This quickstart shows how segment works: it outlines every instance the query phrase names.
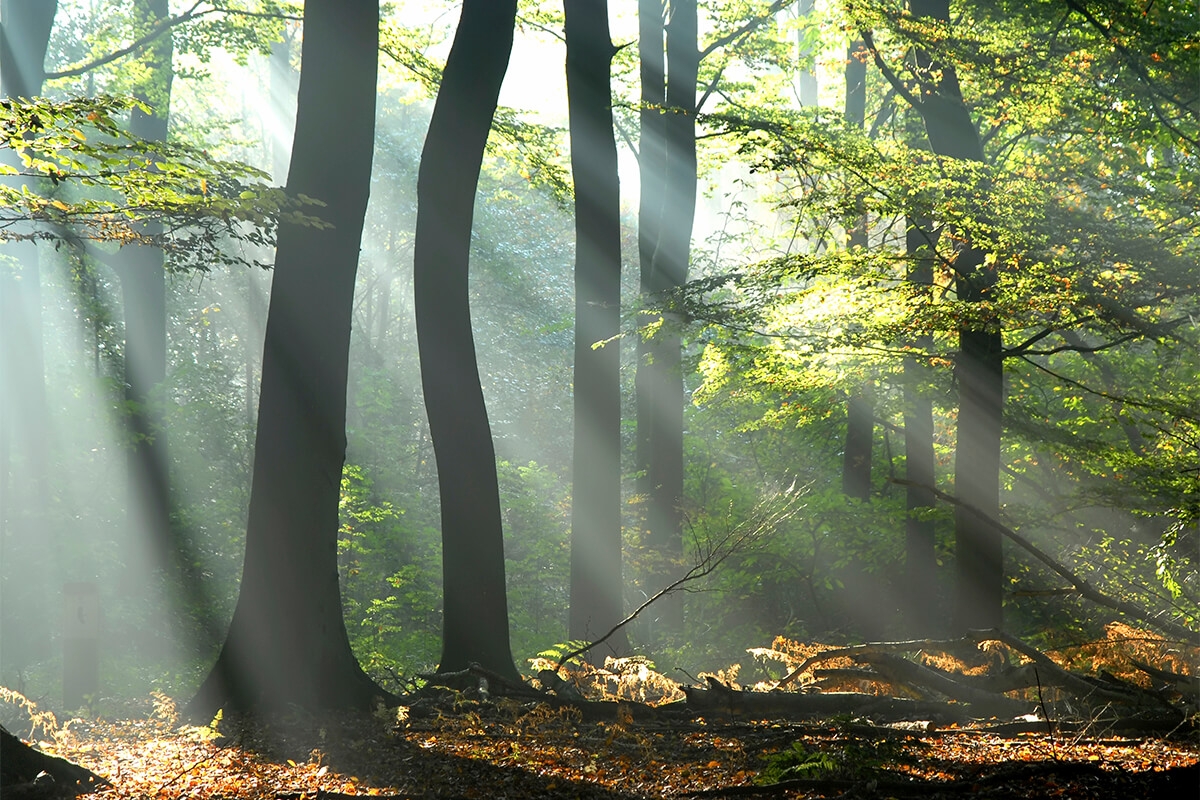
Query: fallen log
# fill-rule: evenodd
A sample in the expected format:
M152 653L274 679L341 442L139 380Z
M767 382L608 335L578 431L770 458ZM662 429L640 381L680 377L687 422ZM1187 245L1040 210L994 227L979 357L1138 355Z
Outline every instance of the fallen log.
M1154 678L1167 684L1175 691L1182 695L1184 700L1194 705L1200 697L1200 676L1194 676L1184 675L1155 667L1137 660L1131 660L1132 665L1139 670Z
M842 715L851 715L891 721L910 720L931 720L940 725L954 723L963 724L976 718L977 712L965 704L930 701L853 692L796 693L792 692L750 692L729 688L709 677L709 688L683 687L687 709L695 714L764 719L827 718Z
M1173 705L1159 694L1106 675L1098 677L1079 675L1062 668L1038 649L1001 629L974 630L962 638L947 640L913 640L894 642L867 643L824 651L810 656L774 685L777 690L789 685L815 665L838 658L848 658L857 662L872 664L884 679L890 674L897 684L924 687L964 702L987 705L988 697L1001 698L1003 692L1031 688L1055 687L1063 690L1085 706L1094 707L1114 703L1133 708L1167 709L1184 716L1187 711ZM1028 659L1028 663L980 676L953 675L902 659L892 654L928 650L960 654L965 648L977 649L985 641L997 641ZM1006 713L1010 710L997 700L997 712Z
M1030 713L1032 709L1028 702L1008 698L1004 694L970 685L957 680L949 674L888 653L863 653L855 659L868 663L895 685L902 685L918 690L921 695L927 699L930 692L967 704L984 716L1013 718Z

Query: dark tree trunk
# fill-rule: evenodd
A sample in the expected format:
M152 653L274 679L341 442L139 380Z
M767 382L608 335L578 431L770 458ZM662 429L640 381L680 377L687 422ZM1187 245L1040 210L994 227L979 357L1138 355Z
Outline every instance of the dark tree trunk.
M565 0L566 67L575 201L576 253L575 275L574 430L569 636L574 640L593 640L605 634L623 618L621 554L620 435L621 409L618 332L620 327L621 251L617 157L611 105L610 70L614 49L609 36L607 3L594 0ZM623 654L628 649L622 630L606 642L610 653Z
M863 500L870 498L874 419L871 383L865 382L854 390L847 402L847 425L843 461L843 491L846 496ZM861 129L865 125L866 107L866 63L855 55L862 47L861 41L857 40L849 45L844 73L846 88L844 115L848 123ZM862 209L861 195L856 202L856 213L846 222L850 249L866 250L868 243L868 220Z
M379 5L371 0L308 0L304 10L304 37L297 121L288 189L326 202L320 213L333 228L281 226L267 325L245 563L239 598L226 642L215 665L193 702L193 711L208 715L218 708L260 711L285 709L366 708L386 694L363 673L350 648L342 614L336 552L340 479L345 457L346 391L353 294L370 179L374 134Z
M27 242L10 242L3 247L3 254L13 259L10 266L0 268L0 386L20 386L20 392L0 393L0 483L0 537L5 533L18 507L39 515L49 506L49 444L41 313L39 258L37 245ZM45 76L44 62L58 4L56 0L1 0L0 15L0 95L7 98L40 96ZM11 166L20 167L14 156Z
M921 389L928 379L928 367L911 357L905 359L903 365L904 436L905 448L906 504L907 511L905 545L906 561L907 609L910 631L915 637L941 634L941 626L937 626L937 577L934 520L921 518L923 513L933 508L937 499L931 490L936 484L932 401ZM920 217L909 217L906 235L906 249L910 262L908 280L915 285L932 287L934 236L931 220ZM911 343L919 352L932 349L932 338L924 335Z
M696 90L699 59L697 44L697 10L695 0L672 1L666 27L666 66L665 111L661 124L664 148L661 205L648 272L643 260L641 292L648 305L663 304L687 279L696 197ZM639 466L645 473L646 543L660 566L647 589L650 594L666 585L682 555L683 443L684 392L681 357L681 341L673 314L666 312L667 324L642 345L637 372L639 446L647 455L638 454ZM682 609L677 596L661 601L658 631L667 634L681 631Z
M850 397L847 403L847 428L843 460L843 478L842 483L843 493L848 497L864 500L869 500L871 488L871 466L874 425L873 404L868 384Z
M414 257L414 301L423 390L438 469L442 519L444 595L443 647L439 671L458 672L474 663L508 678L517 678L509 641L502 528L494 448L478 371L469 307L468 264L475 195L485 145L511 51L516 11L516 0L465 0L426 138L418 175L418 209Z
M1002 625L1003 573L1001 535L965 508L973 507L994 518L998 514L1003 398L1002 345L999 323L978 323L959 329L960 346L955 370L959 399L955 471L955 493L964 505L955 509L956 586L954 627L958 630L997 627ZM917 66L922 79L921 113L932 150L939 155L978 162L984 162L982 143L964 101L953 65L932 63L926 54L918 53ZM985 266L984 253L966 240L954 259L958 299L970 302L987 301L996 275ZM949 23L949 0L911 0L912 14Z

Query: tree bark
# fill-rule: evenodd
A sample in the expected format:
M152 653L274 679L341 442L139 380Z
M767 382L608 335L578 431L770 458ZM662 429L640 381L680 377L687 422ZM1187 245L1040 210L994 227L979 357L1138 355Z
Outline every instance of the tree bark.
M615 52L609 34L607 3L590 0L565 0L566 69L575 200L576 259L575 270L574 433L569 635L572 640L595 640L624 617L621 561L620 430L621 415L619 330L620 326L621 257L617 152L613 126L610 83L611 59ZM628 648L623 629L606 642L609 652L623 655Z
M814 64L808 65L803 63L811 59L815 61L816 55L815 49L810 44L806 44L806 38L810 28L817 23L809 21L798 30L798 55L802 63L801 69L798 81L798 99L801 106L807 108L812 108L819 105L819 86ZM796 12L799 19L806 20L813 15L815 8L815 0L800 0Z
M421 159L418 178L418 208L414 254L414 301L423 390L438 469L442 517L444 604L443 647L438 671L461 671L473 663L510 678L517 677L509 640L502 527L494 448L478 370L470 316L468 269L474 200L485 144L511 51L516 11L516 0L466 0L443 75Z
M959 398L955 469L956 493L963 502L995 517L999 507L1003 389L1001 331L998 322L964 324L959 330L960 345L955 367ZM960 631L1002 626L1003 566L1001 536L961 508L955 510L956 581L953 628ZM917 53L917 68L922 87L922 100L919 108L932 149L937 155L983 163L985 152L962 95L953 65L933 62L925 52ZM985 254L968 239L954 256L957 296L968 303L988 301L996 274L985 265ZM912 15L946 23L950 21L948 0L911 0Z
M673 292L686 283L696 200L696 89L699 60L696 0L673 0L666 28L666 64L665 111L662 127L664 150L662 204L648 273L643 262L641 293L648 305L668 303ZM684 393L680 338L674 313L665 310L666 324L642 346L637 370L639 443L647 455L638 455L639 467L645 472L646 543L661 565L652 579L655 584L665 583L682 557L683 441ZM660 608L660 633L678 633L682 624L682 607L674 596Z
M377 64L378 4L370 0L308 0L304 12L304 38L297 121L288 190L323 200L321 215L333 228L281 226L267 324L245 562L239 598L224 647L191 708L204 716L220 708L257 711L288 709L366 708L387 695L363 673L350 648L342 614L336 551L341 472L345 457L346 392L353 295L372 164Z

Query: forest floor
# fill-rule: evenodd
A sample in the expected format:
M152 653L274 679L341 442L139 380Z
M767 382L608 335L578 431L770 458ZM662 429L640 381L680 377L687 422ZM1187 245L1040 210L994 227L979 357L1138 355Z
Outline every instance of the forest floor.
M699 798L703 797L878 798L1023 797L1112 799L1197 797L1200 790L1200 744L1195 738L1121 737L1106 734L1100 725L1081 733L1030 733L1006 736L975 727L883 727L856 720L802 723L747 719L677 719L634 723L631 715L609 721L585 721L576 709L507 700L464 701L460 695L410 715L392 708L368 715L300 716L268 723L221 719L208 726L180 727L168 699L160 697L142 719L72 720L59 727L40 748L84 765L114 785L92 796L100 800L120 798L277 798L287 800L380 795L401 798Z

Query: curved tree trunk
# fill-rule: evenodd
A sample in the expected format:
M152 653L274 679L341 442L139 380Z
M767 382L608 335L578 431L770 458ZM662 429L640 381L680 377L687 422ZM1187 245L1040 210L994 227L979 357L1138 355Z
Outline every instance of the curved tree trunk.
M198 714L209 714L218 708L261 711L289 708L365 708L386 695L362 671L351 650L343 620L336 553L341 472L345 457L346 392L353 296L371 169L374 135L379 5L373 0L307 0L304 12L304 37L296 130L288 190L325 201L321 214L333 228L281 226L267 325L245 563L238 602L224 648L191 707Z
M621 560L620 431L621 414L619 329L620 321L621 259L617 155L611 106L610 67L614 52L609 33L607 3L594 0L566 0L564 4L572 168L575 192L576 260L575 271L574 432L569 637L573 640L593 640L605 634L624 617ZM623 628L606 642L611 651L622 655L627 647Z
M508 678L517 679L509 640L502 528L494 447L479 376L469 309L468 266L475 194L485 145L511 51L516 11L516 0L466 0L446 64L422 154L418 178L418 208L414 257L414 304L423 389L438 470L442 520L444 596L443 648L438 671L458 672L474 663Z

